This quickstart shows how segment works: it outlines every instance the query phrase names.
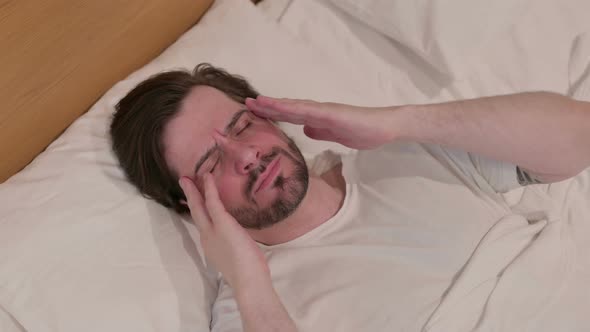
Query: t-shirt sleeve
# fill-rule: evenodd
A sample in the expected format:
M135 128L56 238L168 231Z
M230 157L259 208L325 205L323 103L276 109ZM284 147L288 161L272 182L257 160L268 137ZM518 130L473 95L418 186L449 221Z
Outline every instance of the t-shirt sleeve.
M473 165L476 171L480 173L481 175L496 192L504 193L523 185L519 181L519 170L521 175L523 172L515 164L483 157L472 153L467 153L468 158Z
M579 35L575 38L571 49L572 49L569 62L569 84L568 95L574 99L584 101L590 102L590 32L586 32Z
M445 147L438 145L423 145L427 150L447 167L455 169L462 174L468 181L482 190L487 192L504 193L522 186L519 181L518 172L518 166L512 163L496 160L472 153L470 153L457 149Z

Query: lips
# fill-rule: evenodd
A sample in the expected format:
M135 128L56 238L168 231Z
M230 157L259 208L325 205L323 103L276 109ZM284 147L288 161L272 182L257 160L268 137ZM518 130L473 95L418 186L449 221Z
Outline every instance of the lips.
M271 162L270 162L263 173L261 173L254 187L254 192L257 193L261 189L266 188L275 177L279 170L279 161L280 157L278 156Z

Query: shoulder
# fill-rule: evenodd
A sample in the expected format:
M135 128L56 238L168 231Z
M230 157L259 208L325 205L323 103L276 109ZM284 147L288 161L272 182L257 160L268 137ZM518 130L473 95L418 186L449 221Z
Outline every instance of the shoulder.
M339 163L319 176L328 184L333 187L344 191L346 187L346 183L342 173L342 163Z

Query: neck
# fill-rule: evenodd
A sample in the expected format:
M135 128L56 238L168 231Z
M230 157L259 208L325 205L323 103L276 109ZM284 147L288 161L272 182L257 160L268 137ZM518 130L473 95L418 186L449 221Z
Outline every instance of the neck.
M335 215L341 206L344 199L345 192L342 188L330 185L324 178L320 177L310 176L308 190L304 198L296 210L289 217L278 223L270 227L260 230L247 230L253 239L266 245L274 245L290 241L303 235L321 225Z

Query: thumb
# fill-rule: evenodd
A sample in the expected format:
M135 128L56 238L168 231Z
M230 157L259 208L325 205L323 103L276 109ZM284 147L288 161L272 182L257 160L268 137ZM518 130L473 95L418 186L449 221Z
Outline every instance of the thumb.
M221 200L215 183L211 174L205 174L203 178L203 182L205 202L204 204L208 211L214 223L219 221L223 222L226 218L225 217L228 213L225 208Z
M192 180L186 177L181 177L178 182L186 198L186 202L189 207L191 207L191 203L192 203L195 197L195 191L196 189Z
M208 227L210 224L210 220L204 207L202 195L201 194L191 179L186 177L182 177L179 181L179 184L185 195L187 199L188 206L193 220L199 227Z

